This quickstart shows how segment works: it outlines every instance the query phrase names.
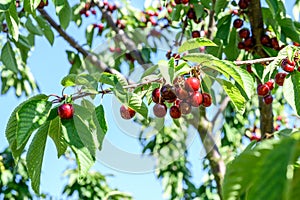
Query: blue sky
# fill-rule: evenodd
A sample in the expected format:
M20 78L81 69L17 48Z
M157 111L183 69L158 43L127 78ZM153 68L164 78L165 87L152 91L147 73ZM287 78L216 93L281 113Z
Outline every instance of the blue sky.
M65 49L73 50L62 38L58 37L55 31L56 39L52 48L44 38L36 37L36 45L28 64L30 67L41 89L42 93L49 94L60 94L62 87L59 81L68 73L70 66L67 60ZM138 200L158 200L162 199L162 188L159 180L157 180L153 172L145 173L134 173L122 172L122 169L117 170L107 166L98 161L93 169L97 170L104 174L113 174L116 176L108 178L109 183L112 187L116 187L121 190L133 194L134 198ZM42 171L41 191L52 194L58 198L64 184L62 176L62 172L67 168L69 163L63 159L57 159L55 146L51 140L48 139ZM138 154L141 152L141 148L136 138L134 137L135 133L126 134L116 125L112 112L107 112L109 129L107 135L107 139L114 145L129 153ZM15 98L14 91L10 90L8 94L0 96L1 113L0 120L0 149L5 148L8 144L6 140L4 132L7 121L10 114L17 105L25 99L25 97L19 98ZM199 184L203 175L198 169L201 168L201 159L200 152L201 146L198 136L193 142L189 149L190 157L194 179ZM67 31L78 41L83 41L83 35L73 34L78 32L72 25ZM112 97L105 96L103 102L107 111L112 107ZM143 1L134 0L134 6L143 7ZM47 10L53 11L51 5ZM142 159L136 162L143 162ZM116 157L119 155L111 155ZM288 10L291 11L290 7Z

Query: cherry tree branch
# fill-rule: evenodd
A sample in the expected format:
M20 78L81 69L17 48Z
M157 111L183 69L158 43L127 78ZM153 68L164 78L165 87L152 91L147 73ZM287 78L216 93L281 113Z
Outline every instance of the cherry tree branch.
M214 125L221 113L225 110L227 106L230 101L230 99L227 95L223 100L222 103L221 103L219 108L217 112L213 118L211 122L212 122L213 126Z
M89 61L101 71L104 71L109 73L121 75L122 74L118 71L112 68L108 67L105 63L98 59L98 57L84 49L84 48L75 41L75 39L70 36L66 31L62 29L60 25L56 23L54 19L43 9L38 9L38 10L40 13L46 20L65 40L66 41L75 49L79 52Z
M266 58L261 58L252 60L238 61L234 61L234 64L239 66L240 65L253 64L262 63L269 62L273 61L276 57L268 57Z
M148 67L144 66L146 63L142 57L142 56L136 45L132 39L124 32L124 30L118 28L112 17L112 13L104 8L104 6L103 1L94 0L93 2L99 9L102 13L102 18L104 18L109 26L116 32L116 40L123 43L137 61L145 70Z
M260 0L251 0L248 11L252 34L253 39L257 42L254 49L254 53L257 53L260 57L264 58L268 57L268 56L262 47L262 45L260 41L261 38L264 33L264 26L262 13L261 4ZM260 126L262 138L266 138L265 137L266 134L270 134L274 132L274 128L273 121L274 123L273 115L272 104L265 104L262 97L257 98L259 102L260 116Z

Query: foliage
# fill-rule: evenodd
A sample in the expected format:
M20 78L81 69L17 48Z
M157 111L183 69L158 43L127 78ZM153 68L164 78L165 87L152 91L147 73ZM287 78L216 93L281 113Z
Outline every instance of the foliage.
M257 199L282 197L282 199L292 199L297 196L298 170L297 161L299 157L298 133L258 143L251 143L244 151L245 141L244 135L249 137L261 135L263 140L271 138L274 134L273 111L279 117L280 112L288 109L299 117L300 113L300 76L299 21L289 18L283 1L267 0L265 6L260 9L260 1L249 2L245 0L235 1L224 1L190 0L188 4L178 3L171 1L145 1L145 8L141 10L124 1L121 6L105 1L54 1L28 0L20 1L2 0L0 4L0 20L2 24L1 57L1 94L7 93L10 88L15 88L15 95L20 96L24 93L28 96L38 87L28 67L28 58L34 47L36 37L44 37L52 46L56 40L54 29L75 50L66 50L67 57L71 65L69 73L60 81L64 92L67 87L76 87L77 91L73 94L59 96L42 94L36 95L28 99L15 108L8 121L5 134L16 163L22 162L20 157L28 144L25 164L33 191L39 193L42 167L45 147L48 136L54 141L59 159L69 149L74 153L78 168L65 172L71 181L65 188L64 194L71 196L77 191L80 199L131 199L131 197L109 188L105 181L105 177L98 172L88 173L95 161L96 151L101 149L108 127L105 117L107 110L102 104L94 105L92 101L98 96L112 94L124 105L134 110L138 115L134 121L144 127L152 126L154 134L150 136L142 130L140 140L143 147L143 153L150 152L158 159L157 177L163 184L165 199L191 199L195 198L212 199ZM176 79L194 76L201 80L201 92L211 94L216 112L212 113L203 107L193 108L192 113L181 118L172 120L172 125L168 126L165 119L153 118L151 111L152 91L167 84L175 85ZM209 176L199 187L191 180L190 163L187 158L188 150L186 143L189 129L197 130L208 154L203 161L203 169ZM266 93L277 97L271 105L264 101L264 97L256 97L255 89L275 78L278 72L286 71L284 65L287 61L296 63L290 64L293 68L286 77L282 88L276 85ZM74 105L75 115L70 119L62 119L58 113L58 107L66 102ZM77 43L68 32L69 26L74 26L79 31L85 32L84 46ZM109 51L93 52L97 39L104 39L110 42ZM221 171L215 171L215 166L223 162L228 163L224 183ZM144 68L138 81L131 83L130 76L141 67ZM166 53L167 59L157 60L156 55L164 48L172 49ZM241 17L246 28L237 29L231 23ZM210 137L213 133L221 131L221 139L219 143ZM47 14L47 3L53 5L55 13ZM212 143L216 151L210 154L207 145ZM295 1L294 13L299 13L299 1ZM266 44L262 41L263 36L270 39ZM91 12L95 17L86 23ZM244 30L249 31L247 37L240 33ZM287 133L289 129L282 129L278 134ZM268 64L264 58L274 56ZM265 186L267 181L278 184ZM208 137L209 142L204 141L204 134ZM22 184L27 184L27 174ZM241 2L247 2L247 7L242 6ZM167 108L174 104L167 101ZM195 33L202 37L192 38ZM31 195L25 190L23 195ZM248 27L252 28L251 36ZM220 155L221 159L212 156ZM277 162L281 157L283 162ZM270 179L276 175L276 180ZM263 57L261 62L256 60ZM230 100L228 107L226 100ZM285 125L281 118L280 123Z

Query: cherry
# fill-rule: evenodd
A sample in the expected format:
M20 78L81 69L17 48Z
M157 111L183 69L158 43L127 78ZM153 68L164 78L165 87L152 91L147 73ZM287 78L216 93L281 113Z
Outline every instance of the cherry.
M240 38L244 38L245 39L249 37L250 36L250 32L248 28L244 28L240 30L239 33Z
M287 75L287 73L279 72L281 73L277 73L275 76L275 80L276 84L280 85L278 86L283 86L284 80Z
M92 9L91 12L93 15L96 15L96 10L94 9Z
M245 49L245 43L243 42L239 42L238 45L238 49Z
M296 63L293 59L292 61L288 59L287 58L287 63L292 66L295 66L296 64Z
M236 15L240 14L239 13L239 11L237 10L233 10L232 9L231 14Z
M181 0L182 3L185 4L189 3L189 0Z
M43 9L44 7L48 5L48 0L44 1L45 0L41 0L38 6L39 9Z
M154 105L153 110L155 116L159 118L165 117L165 116L167 112L167 106L163 103L158 103Z
M175 0L176 5L177 4L181 4L182 2L182 0Z
M84 13L86 17L89 17L90 15L90 11L88 10L86 11L84 12L86 13Z
M192 32L192 38L198 38L202 35L200 35L200 31L195 30L195 31Z
M186 90L191 91L198 91L200 87L200 80L198 78L194 77L190 77L186 79L185 82L185 86Z
M296 42L293 42L293 45L296 46L300 46L300 44Z
M165 100L173 100L175 101L177 97L176 96L174 92L174 90L172 86L168 85L164 85L161 89L160 91L161 95L161 97Z
M212 98L210 94L206 93L202 93L203 100L202 104L204 107L208 107L211 106L212 102Z
M235 19L233 23L233 26L236 28L241 28L243 25L243 20L241 19Z
M268 94L270 95L265 96L263 99L264 103L267 104L271 104L273 102L273 98L272 95Z
M158 103L159 103L160 97L160 90L161 89L157 88L153 90L152 93L152 98L153 102Z
M67 103L60 105L58 108L58 115L59 115L61 119L70 119L72 118L74 114L74 110L73 105L69 103Z
M134 117L136 112L132 109L128 107L125 107L125 105L122 105L120 108L120 113L122 118L125 119L130 119Z
M276 37L272 38L271 39L271 45L275 50L279 50L280 49L278 41Z
M197 91L194 91L192 95L191 96L190 102L193 107L198 107L202 104L203 100L202 94Z
M173 53L172 58L173 56L176 60L179 59L180 59L180 55L181 54Z
M264 84L268 85L268 86L271 91L274 87L274 79L270 79L269 81Z
M240 0L238 4L241 10L242 9L246 9L247 8L249 3L248 2L247 0Z
M254 46L254 39L251 37L249 37L245 39L244 43L246 47L251 48Z
M181 103L180 101L179 108L182 114L186 115L187 114L191 113L191 111L192 109L190 104L186 102L182 101Z
M246 69L249 73L253 73L252 69L251 64L247 64Z
M260 40L262 45L269 46L271 46L271 41L269 36L267 35L263 35Z
M183 100L188 98L189 96L188 92L183 88L181 87L176 87L175 92L176 95L179 99Z
M254 134L250 137L250 141L254 141L254 140L258 142L259 141L261 140L261 137Z
M179 108L179 107L174 105L174 106L171 107L169 112L171 117L174 119L177 119L181 117L181 112Z
M257 88L257 94L260 96L266 96L270 91L270 89L268 85L266 84L259 84Z
M187 17L190 19L196 19L196 14L194 10L195 9L190 8L187 13Z
M281 66L284 71L289 72L293 72L294 70L295 65L291 65L289 64L287 59L283 59L281 62Z

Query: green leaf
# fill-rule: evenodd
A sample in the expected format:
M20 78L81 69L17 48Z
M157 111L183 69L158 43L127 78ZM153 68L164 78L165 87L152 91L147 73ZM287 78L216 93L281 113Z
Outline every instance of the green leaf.
M228 44L228 38L230 31L232 15L230 14L228 15L226 15L222 17L222 18L218 20L217 26L217 30L216 37L222 39L225 46L226 45Z
M16 116L17 122L17 126L16 141L17 149L20 149L24 143L26 143L28 139L31 135L33 131L40 127L46 121L52 105L52 103L46 100L33 100L28 102L27 102L17 111Z
M163 79L164 78L166 82L166 84L170 84L170 85L172 84L172 80L174 76L175 70L173 69L175 68L169 65L172 64L164 60L162 60L158 62L158 66L162 75Z
M54 41L54 34L50 26L45 20L43 17L39 16L38 15L35 19L43 32L44 35L51 45L53 45Z
M292 198L288 198L291 193L291 189L295 187L299 189L299 185L294 185L299 179L299 172L293 173L293 169L292 165L296 162L300 154L300 137L299 132L290 137L286 137L280 140L265 140L253 148L253 144L237 157L233 162L228 165L223 184L223 199L240 199L240 197L246 195L248 199L264 200L265 199L294 199Z
M0 11L4 11L8 10L12 2L12 0L0 0Z
M25 26L30 33L41 36L43 35L43 32L40 27L34 24L33 23L30 17L28 17L26 22L25 25Z
M232 61L237 59L238 55L239 55L239 51L238 48L232 48L235 47L239 44L238 43L237 31L234 30L230 32L229 42L228 45L227 44L224 50L225 55L226 54L227 59Z
M97 118L98 121L103 133L106 134L108 129L108 128L105 116L103 105L102 104L97 107L95 109L96 114Z
M128 106L133 109L140 114L146 119L147 119L148 115L148 108L141 97L141 96L138 95L134 93L130 93L129 98Z
M241 93L239 89L232 83L229 81L224 80L222 79L216 78L216 79L221 86L222 86L226 93L229 97L231 100L232 104L233 104L236 111L242 114L244 113L246 104L246 101L244 97Z
M300 115L300 95L299 97L300 91L300 73L296 72L297 73L293 73L285 78L283 86L283 94L288 103L293 109L297 114L299 117Z
M154 65L150 67L146 69L146 70L141 77L142 80L143 78L152 74L158 69L158 65Z
M66 76L62 79L61 84L61 85L65 87L74 86L76 85L76 79L77 75L75 74L70 74Z
M219 0L217 1L216 2L214 8L216 15L218 15L225 7L226 9L227 4L228 6L229 0Z
M25 146L24 144L23 147L18 150L17 151L16 140L18 124L17 117L17 113L23 106L29 102L36 100L45 100L49 97L43 94L41 94L39 95L34 96L23 102L18 106L15 108L11 115L7 124L5 132L10 148L15 159L17 159L21 154L22 153Z
M39 194L40 182L41 171L46 143L47 136L49 131L49 122L47 122L38 130L33 139L29 147L28 152L26 156L26 162L27 166L28 174L31 180L32 189L38 194Z
M85 33L86 37L88 46L92 47L92 44L94 36L94 28L93 24L92 24L88 26L86 30L86 35Z
M69 24L72 19L72 9L69 4L67 0L65 0L64 5L60 10L58 13L60 24L63 29L66 29L67 28Z
M296 28L293 21L291 21L293 20L289 18L285 18L278 21L278 22L281 27L281 30L283 34L291 39L291 40L299 43L300 41L300 33L299 29L296 29Z
M16 8L16 6L12 3L11 2L9 9L5 12L5 16L9 32L12 36L15 41L18 41L19 35L19 19L18 14Z
M57 117L50 121L49 124L49 133L48 133L51 138L55 144L57 151L57 156L58 158L65 153L67 149L67 145L64 139L62 131L62 123L61 125L60 117L57 116ZM55 110L57 113L57 108Z
M9 41L3 46L1 54L1 60L6 68L16 73L18 73L18 67L17 62L15 56L15 52L13 50L11 45Z
M72 150L75 155L78 166L79 172L79 178L81 178L85 176L95 161L95 157L90 153L88 149L82 142L79 136L73 119L68 119L70 120L62 120L62 125L64 136L66 140L66 141L70 146Z
M186 41L179 47L178 52L181 53L185 51L186 51L198 48L204 46L218 46L215 43L210 40L206 38L202 38L203 37L199 38L196 38L190 39Z
M24 0L24 10L29 13L34 14L36 9L40 3L42 1L40 0Z

